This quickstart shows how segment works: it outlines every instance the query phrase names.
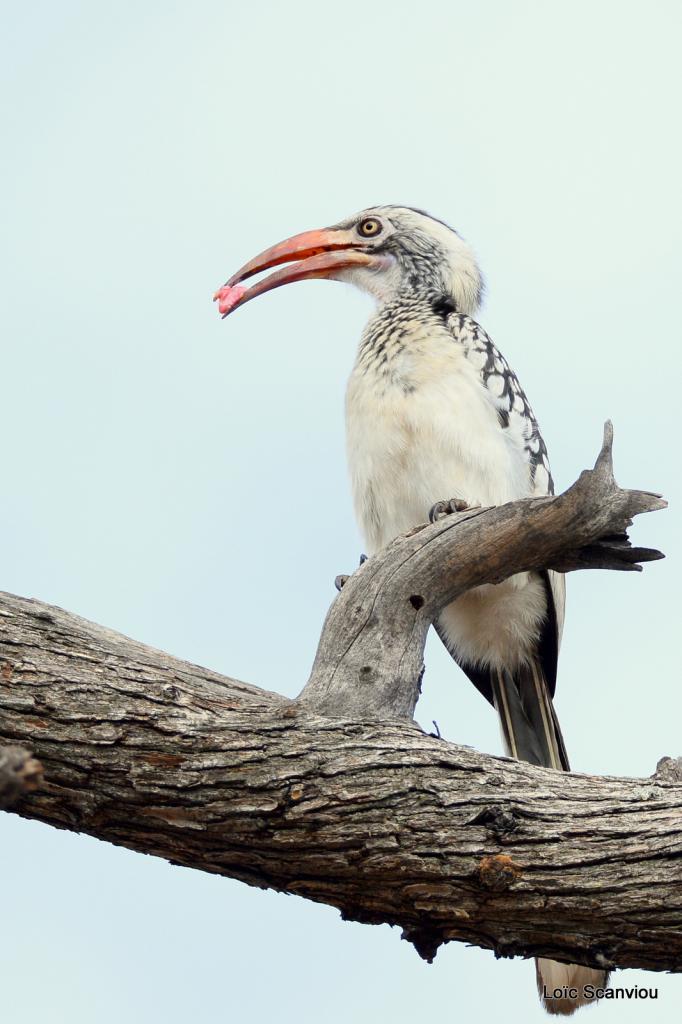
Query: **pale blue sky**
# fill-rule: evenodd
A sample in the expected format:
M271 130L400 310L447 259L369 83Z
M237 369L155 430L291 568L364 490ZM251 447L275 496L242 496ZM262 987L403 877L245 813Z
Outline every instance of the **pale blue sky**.
M374 202L420 205L458 227L478 252L489 286L482 322L518 373L541 422L558 484L565 487L596 456L606 416L616 423L616 476L624 484L663 491L675 504L635 526L636 540L663 548L670 558L639 575L573 574L557 702L574 768L590 772L649 775L661 755L679 753L679 539L680 267L679 4L675 2L398 2L292 3L62 2L2 3L2 261L0 378L2 589L46 600L214 669L293 695L305 681L336 573L353 568L362 546L353 521L344 461L342 392L369 301L341 285L311 282L270 294L221 323L210 300L213 289L246 258L288 234L333 222ZM540 1022L531 964L450 945L427 967L394 930L342 923L337 911L190 871L7 815L0 820L3 909L0 954L3 1014L24 1024L234 1022L400 1024L418 1019ZM495 753L501 750L494 715L434 642L430 645L420 721L438 720L443 735ZM682 980L631 972L619 977L659 985L658 1003L611 1004L588 1012L589 1020L665 1022L679 1018Z

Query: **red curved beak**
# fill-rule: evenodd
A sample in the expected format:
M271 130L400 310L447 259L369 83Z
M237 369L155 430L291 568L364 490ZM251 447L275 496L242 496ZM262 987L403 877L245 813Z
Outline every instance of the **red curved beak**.
M340 270L360 266L376 269L383 269L391 263L391 257L362 251L360 242L352 230L331 228L306 232L294 236L267 249L248 262L213 295L223 318L248 301L272 289L297 281L315 278L334 278ZM291 264L247 288L241 282L258 273L286 263Z

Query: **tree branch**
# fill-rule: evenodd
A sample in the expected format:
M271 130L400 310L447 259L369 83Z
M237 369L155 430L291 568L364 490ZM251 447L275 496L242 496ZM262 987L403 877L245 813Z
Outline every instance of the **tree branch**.
M0 748L0 809L8 809L18 802L22 796L38 788L42 780L42 766L26 749L16 746L5 746Z
M630 547L625 531L636 514L667 507L659 494L618 488L612 470L612 428L610 422L605 425L603 446L593 470L583 472L577 482L562 495L514 502L490 509L469 509L395 539L386 549L366 561L345 584L327 616L310 679L300 699L323 714L365 717L412 717L418 697L427 630L442 608L471 588L487 583L496 583L516 573L547 568L563 572L584 568L639 569L637 563L662 558L660 551Z
M9 595L0 596L0 741L28 744L45 767L43 787L22 796L17 813L186 865L331 904L352 920L398 924L426 959L445 941L462 940L508 955L540 955L598 966L637 966L661 971L682 969L682 763L665 758L651 780L637 780L568 775L503 758L488 757L425 735L412 721L427 627L441 607L469 588L532 568L624 567L660 555L645 548L634 552L621 537L633 515L664 506L656 495L620 490L612 479L609 436L597 464L564 495L453 515L397 540L350 577L327 616L311 678L297 702L195 667L50 606Z

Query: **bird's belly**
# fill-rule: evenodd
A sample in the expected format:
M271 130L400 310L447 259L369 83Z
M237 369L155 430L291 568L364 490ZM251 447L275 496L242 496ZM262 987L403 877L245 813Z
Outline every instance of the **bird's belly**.
M438 628L442 638L459 664L485 668L513 670L530 660L536 647L547 612L547 600L543 581L537 573L521 573L495 585L485 585L471 590L442 610L438 620Z
M484 506L501 504L530 494L528 466L523 453L500 427L496 412L478 381L460 372L411 392L388 386L381 395L362 381L349 390L347 410L347 434L349 465L357 520L370 553L383 547L394 537L427 520L429 511L436 501L456 497Z
M369 554L380 549L396 536L428 520L429 510L437 500L459 497L472 504L496 505L530 495L529 469L524 454L500 426L494 408L476 380L454 374L416 392L387 387L382 394L351 378L347 409L348 452L356 514ZM512 667L527 658L536 640L546 611L543 583L535 574L521 574L495 586L478 587L444 609L439 625L459 663Z

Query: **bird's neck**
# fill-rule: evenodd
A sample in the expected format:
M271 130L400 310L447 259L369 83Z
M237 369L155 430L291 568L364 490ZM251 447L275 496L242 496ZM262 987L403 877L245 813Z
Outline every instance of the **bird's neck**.
M451 336L446 325L446 317L454 311L454 303L447 303L424 295L404 296L382 303L367 323L360 340L352 376L357 379L363 379L365 386L373 387L377 381L383 386L389 381L407 391L412 391L423 377L436 352L442 348L452 349Z
M389 343L393 345L400 344L400 339L405 338L416 329L436 331L443 327L448 316L456 310L455 301L444 295L415 293L401 296L381 302L366 324L360 340L359 352L383 352Z

